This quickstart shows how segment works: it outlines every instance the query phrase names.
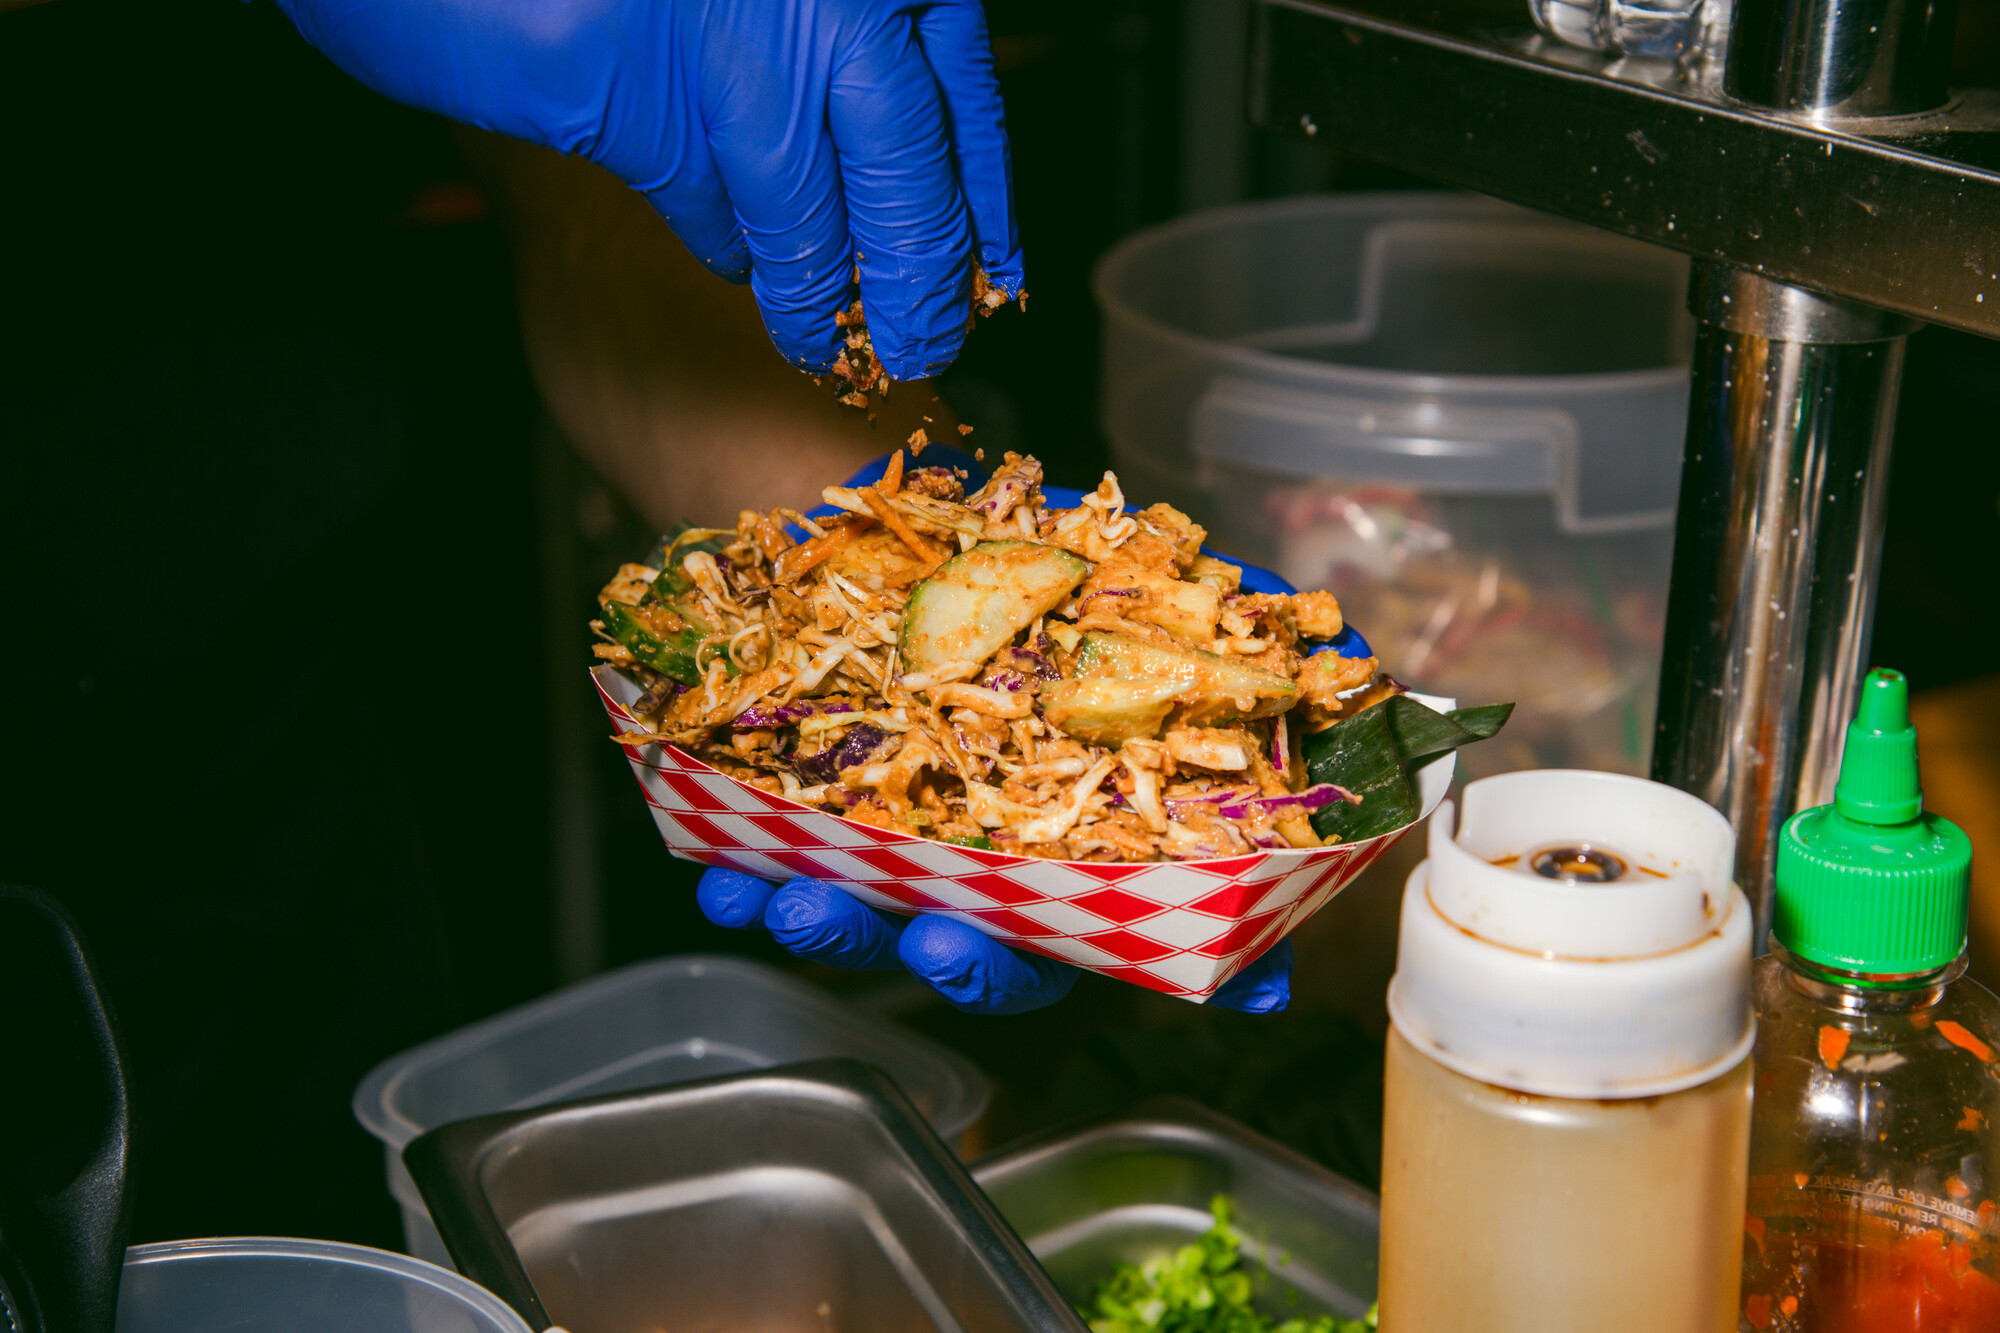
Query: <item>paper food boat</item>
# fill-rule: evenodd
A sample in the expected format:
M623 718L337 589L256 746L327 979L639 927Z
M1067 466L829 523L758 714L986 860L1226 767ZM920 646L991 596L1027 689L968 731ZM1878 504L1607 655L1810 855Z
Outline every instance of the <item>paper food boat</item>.
M1112 864L1049 860L962 847L847 820L741 783L671 745L625 745L628 758L668 850L677 857L780 881L802 875L833 883L874 906L905 914L928 912L954 917L1003 942L1141 986L1199 1002L1311 916L1412 827L1360 842L1317 848L1269 850L1213 860ZM620 735L639 727L629 710L640 688L615 668L597 667L592 674L605 707ZM1448 791L1455 760L1447 754L1418 772L1424 818ZM1434 707L1451 703L1417 696Z

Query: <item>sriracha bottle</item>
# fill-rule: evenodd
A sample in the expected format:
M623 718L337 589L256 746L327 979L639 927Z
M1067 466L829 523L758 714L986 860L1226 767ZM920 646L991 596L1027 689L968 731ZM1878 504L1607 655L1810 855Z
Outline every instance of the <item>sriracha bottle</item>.
M1758 1019L1740 1328L1778 1333L1995 1333L2000 1324L2000 1067L2000 1000L1963 974L1970 843L1955 825L1922 809L1914 730L1909 723L1906 680L1894 671L1871 671L1847 739L1835 801L1797 814L1784 827L1776 868L1773 952L1755 965L1753 993Z

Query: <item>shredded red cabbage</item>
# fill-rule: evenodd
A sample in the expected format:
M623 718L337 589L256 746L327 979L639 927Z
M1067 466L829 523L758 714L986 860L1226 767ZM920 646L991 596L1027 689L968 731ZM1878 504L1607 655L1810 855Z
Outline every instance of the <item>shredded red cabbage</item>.
M1332 783L1321 783L1294 794L1231 800L1220 805L1217 812L1225 818L1240 818L1257 814L1271 814L1290 809L1315 810L1339 800L1359 806L1362 797Z
M1016 672L1005 669L995 669L989 672L986 681L988 687L1008 692L1019 692L1026 687L1027 681Z
M1025 674L1047 682L1059 681L1060 674L1054 665L1041 653L1025 648L1008 649L1008 655L1015 669ZM1047 646L1047 637L1042 635L1042 645Z
M857 723L836 747L794 759L794 767L801 779L816 784L834 782L842 770L870 762L889 737L870 723Z
M853 705L842 701L834 701L822 707L806 701L795 701L768 708L755 707L747 709L734 720L732 725L739 729L758 729L792 725L818 713L835 714L857 711Z

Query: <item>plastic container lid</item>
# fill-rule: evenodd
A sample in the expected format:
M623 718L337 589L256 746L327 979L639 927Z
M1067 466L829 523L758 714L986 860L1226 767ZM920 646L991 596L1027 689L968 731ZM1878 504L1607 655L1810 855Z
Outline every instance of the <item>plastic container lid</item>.
M114 1329L119 1333L427 1333L530 1333L529 1326L497 1297L458 1274L412 1258L364 1247L321 1241L255 1237L179 1241L135 1246L126 1252Z
M1643 779L1593 772L1550 770L1502 775L1469 784L1456 838L1449 804L1430 821L1429 858L1411 874L1404 897L1397 967L1388 998L1392 1021L1416 1049L1459 1073L1504 1087L1548 1096L1609 1099L1652 1096L1702 1084L1747 1056L1754 1036L1749 994L1751 915L1746 897L1730 880L1735 838L1725 818L1694 796Z
M1784 825L1776 860L1773 935L1791 952L1814 963L1847 971L1893 976L1933 971L1954 960L1965 946L1971 849L1968 837L1950 821L1922 810L1915 729L1909 722L1906 677L1879 667L1866 676L1856 717L1849 725L1834 803L1800 812Z
M352 1107L359 1122L387 1148L389 1191L408 1209L424 1211L422 1199L399 1158L402 1148L425 1131L469 1117L819 1058L850 1057L885 1069L947 1143L959 1138L983 1112L991 1092L986 1078L960 1055L845 1006L817 988L760 963L724 956L680 955L612 971L433 1040L382 1062L357 1085Z
M1464 495L1549 494L1563 532L1608 533L1669 526L1678 494L1693 324L1685 309L1686 260L1662 249L1476 196L1432 191L1295 197L1202 211L1134 234L1100 260L1092 282L1105 324L1102 419L1129 495L1155 476L1186 491L1212 465L1301 478L1326 476Z

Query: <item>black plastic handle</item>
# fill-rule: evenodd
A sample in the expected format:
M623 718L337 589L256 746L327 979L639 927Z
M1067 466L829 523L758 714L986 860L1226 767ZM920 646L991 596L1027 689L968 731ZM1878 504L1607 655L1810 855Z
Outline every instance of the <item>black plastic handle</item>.
M0 1333L111 1333L130 1217L128 1186L132 1129L127 1083L116 1029L74 922L53 898L36 890L0 884Z

